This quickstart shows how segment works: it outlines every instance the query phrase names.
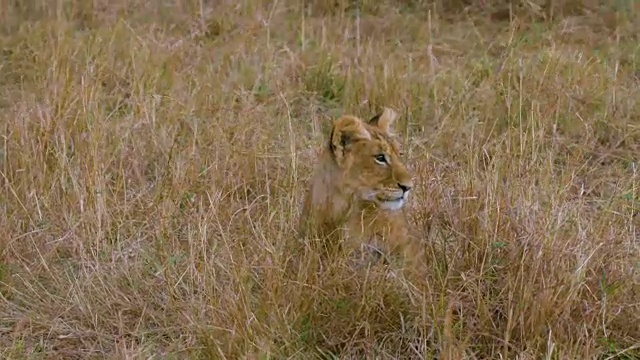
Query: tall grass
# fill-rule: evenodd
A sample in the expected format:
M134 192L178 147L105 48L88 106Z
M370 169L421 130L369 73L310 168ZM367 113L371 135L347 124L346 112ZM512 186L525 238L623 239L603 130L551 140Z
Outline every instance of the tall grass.
M630 0L603 5L565 1L537 3L382 1L297 2L293 1L42 1L8 2L0 13L0 209L0 357L5 358L301 358L640 359L640 163L640 59L638 6ZM383 269L354 270L339 262L319 274L313 264L318 254L295 252L295 226L316 152L324 143L329 119L344 113L369 117L386 105L398 110L409 163L417 181L407 212L413 233L424 245L420 268L394 269L394 277Z

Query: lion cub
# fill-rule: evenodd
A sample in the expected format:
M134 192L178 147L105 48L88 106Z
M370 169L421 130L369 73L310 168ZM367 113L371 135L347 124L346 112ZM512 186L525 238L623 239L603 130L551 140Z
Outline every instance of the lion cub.
M403 162L400 146L391 130L393 124L397 117L396 112L386 107L383 112L367 121L348 115L343 116L333 122L328 142L321 153L304 202L300 226L301 234L309 239L320 239L322 250L332 253L340 249L344 249L379 257L406 250L407 233L403 211L403 207L413 186L412 176Z

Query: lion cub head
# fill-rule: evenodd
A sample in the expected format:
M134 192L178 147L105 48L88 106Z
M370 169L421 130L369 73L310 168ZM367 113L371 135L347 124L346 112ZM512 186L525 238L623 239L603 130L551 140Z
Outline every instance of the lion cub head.
M375 204L382 210L394 211L400 209L406 204L411 188L413 187L412 176L403 162L400 146L391 130L397 115L392 109L385 108L383 112L368 121L364 121L354 116L343 116L335 121L332 127L329 139L329 152L341 174L341 190L345 193L351 193L358 201Z

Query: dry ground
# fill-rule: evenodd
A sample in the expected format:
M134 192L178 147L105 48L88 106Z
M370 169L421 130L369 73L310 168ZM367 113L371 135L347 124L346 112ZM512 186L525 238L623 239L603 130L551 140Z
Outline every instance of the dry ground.
M632 0L579 6L569 1L517 3L511 6L485 1L444 3L446 8L420 1L362 1L359 6L347 1L239 1L35 0L5 1L0 10L0 357L9 359L64 358L240 358L255 359L308 358L640 359L640 38L640 7ZM322 145L328 119L344 112L370 117L384 106L396 108L417 184L408 212L414 234L425 243L424 269L395 267L395 277L378 268L357 272L339 262L320 274L313 268L314 253L294 253L295 227L315 150ZM291 256L310 266L284 271Z

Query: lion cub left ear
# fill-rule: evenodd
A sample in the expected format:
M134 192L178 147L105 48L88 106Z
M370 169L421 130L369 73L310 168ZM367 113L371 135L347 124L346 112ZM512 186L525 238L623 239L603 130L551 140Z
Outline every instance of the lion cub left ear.
M371 139L371 136L365 127L364 122L358 118L353 116L343 116L335 121L332 128L329 141L329 146L330 150L338 164L342 166L349 147L354 143L361 140Z
M375 116L369 120L369 124L377 127L387 134L392 134L392 127L394 123L397 118L397 114L392 108L385 107L382 113Z

